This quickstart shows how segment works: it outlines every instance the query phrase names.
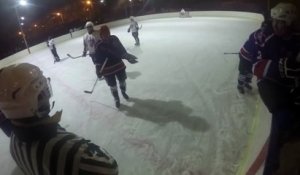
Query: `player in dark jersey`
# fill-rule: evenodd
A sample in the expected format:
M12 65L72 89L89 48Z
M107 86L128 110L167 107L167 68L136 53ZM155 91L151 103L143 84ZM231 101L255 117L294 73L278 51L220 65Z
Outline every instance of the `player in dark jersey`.
M96 66L103 67L101 68L99 74L103 75L107 83L111 90L111 92L114 98L116 107L119 108L120 106L120 101L118 93L117 83L116 79L118 79L121 92L124 98L128 101L129 97L126 92L126 82L127 76L125 71L126 67L122 59L127 59L131 63L136 63L136 57L130 54L128 54L126 50L116 35L111 35L108 27L105 25L101 27L100 32L101 41L97 45L95 59L99 65Z
M40 69L32 64L24 63L5 67L0 70L0 109L8 120L12 122L12 128L10 150L13 158L25 175L40 175L44 174L69 175L103 175L118 175L118 167L117 163L112 156L99 146L92 143L92 142L67 131L60 127L59 122L61 117L62 111L58 111L52 116L48 116L51 108L49 100L52 94L50 80L45 77Z
M262 47L265 40L265 32L267 29L267 21L264 21L262 24L260 29L254 32L250 35L248 40L245 43L241 49L239 55L239 65L238 70L239 70L237 90L242 94L246 93L245 92L245 88L249 90L253 89L252 88L251 83L253 75L252 70L252 66L254 62L255 62L259 52L260 48Z
M296 7L289 3L280 3L271 10L272 23L268 26L271 30L264 32L265 37L263 40L262 46L259 50L257 59L253 66L253 72L257 79L257 83L260 96L267 108L272 114L272 119L268 154L265 164L264 175L270 175L275 173L280 167L279 153L282 147L287 138L287 134L292 135L291 129L295 120L299 120L299 113L297 110L300 106L297 106L295 98L295 93L299 87L298 83L300 76L300 68L299 51L300 53L299 37L293 33L293 24L296 20Z

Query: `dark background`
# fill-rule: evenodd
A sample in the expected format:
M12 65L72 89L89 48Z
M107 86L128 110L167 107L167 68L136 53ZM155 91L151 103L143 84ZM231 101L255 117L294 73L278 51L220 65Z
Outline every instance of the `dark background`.
M20 16L24 16L25 18L23 29L29 45L32 46L47 40L48 36L54 37L69 33L69 30L74 28L81 29L87 20L91 20L97 24L128 17L132 15L136 16L156 13L169 12L179 12L181 8L191 11L196 10L224 10L245 11L263 13L266 17L268 14L268 9L280 2L292 2L297 5L300 3L295 0L287 0L283 1L275 0L194 0L132 0L131 4L128 0L105 0L104 4L100 3L100 0L90 0L92 5L88 5L85 0L28 0L28 6L17 6L18 2L17 0L0 0L0 20L1 24L0 31L0 59L24 49L25 45L22 38L18 33L20 31L15 11L17 7ZM63 22L60 17L56 15L57 11L63 14ZM37 27L33 27L36 23Z

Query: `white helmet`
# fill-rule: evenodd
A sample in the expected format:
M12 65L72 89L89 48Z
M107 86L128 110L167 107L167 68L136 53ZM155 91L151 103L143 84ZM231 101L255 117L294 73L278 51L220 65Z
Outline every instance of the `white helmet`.
M36 66L31 64L25 63L21 63L23 64L14 65L6 67L0 70L0 110L5 114L6 118L14 120L17 119L21 119L33 117L43 117L48 115L50 111L50 105L49 100L52 93L50 84L47 78L43 76L42 71Z
M296 15L297 11L296 6L290 3L280 3L271 9L271 17L274 19L285 21L288 24L286 25L290 25L296 20L297 14Z
M85 25L85 28L90 27L94 27L94 25L91 21L87 21Z

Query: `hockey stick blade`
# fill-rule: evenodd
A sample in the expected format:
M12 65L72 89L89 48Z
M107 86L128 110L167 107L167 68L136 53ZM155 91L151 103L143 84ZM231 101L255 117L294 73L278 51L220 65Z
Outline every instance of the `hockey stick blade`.
M92 94L98 81L100 80L104 80L103 79L99 79L99 77L94 84L92 88L92 90L84 90L84 93Z
M73 59L79 58L83 56L82 55L78 56L75 57L70 55L71 54L67 54L67 56Z
M99 79L98 76L94 83L92 89L90 91L86 90L83 92L90 94L92 94L96 86ZM106 58L100 70L100 74L101 74L104 68L104 67L106 64L108 60L108 58Z
M84 93L92 94L98 81L98 78L97 78L91 90L84 90Z

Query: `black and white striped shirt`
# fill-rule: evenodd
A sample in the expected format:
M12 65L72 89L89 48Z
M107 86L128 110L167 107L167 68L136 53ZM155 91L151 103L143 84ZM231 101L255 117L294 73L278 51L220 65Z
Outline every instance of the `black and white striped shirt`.
M12 156L25 175L118 175L118 167L117 163L112 156L108 154L105 150L87 140L84 139L72 133L64 131L63 129L58 129L56 137L30 142L24 142L18 139L16 135L12 133L10 148Z

